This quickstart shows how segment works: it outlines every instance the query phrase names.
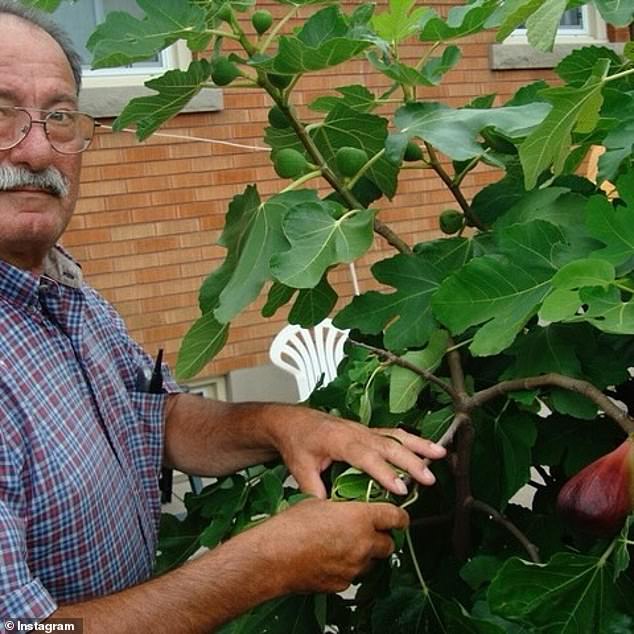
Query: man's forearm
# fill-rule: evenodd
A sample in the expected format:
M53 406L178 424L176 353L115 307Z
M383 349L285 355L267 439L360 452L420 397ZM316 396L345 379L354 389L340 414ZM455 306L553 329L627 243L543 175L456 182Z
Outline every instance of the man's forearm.
M292 412L293 406L262 403L243 403L237 404L214 401L197 396L185 394L169 396L166 413L165 446L165 463L191 474L215 476L232 473L242 468L274 459L277 455L272 431L276 419Z
M277 567L261 549L262 541L250 530L174 571L118 593L89 601L60 607L50 618L82 618L86 634L123 634L141 632L180 634L209 633L223 624L263 602L287 592L282 577L275 574Z

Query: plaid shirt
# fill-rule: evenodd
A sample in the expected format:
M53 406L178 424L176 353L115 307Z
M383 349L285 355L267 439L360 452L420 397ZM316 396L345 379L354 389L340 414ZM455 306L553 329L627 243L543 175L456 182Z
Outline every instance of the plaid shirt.
M2 617L44 619L57 609L57 605L109 594L146 580L152 573L160 514L158 479L162 458L165 395L135 392L137 367L151 365L151 359L128 337L121 318L105 300L82 281L80 267L58 246L50 252L41 278L0 260L0 632ZM177 391L177 386L168 380L166 390Z

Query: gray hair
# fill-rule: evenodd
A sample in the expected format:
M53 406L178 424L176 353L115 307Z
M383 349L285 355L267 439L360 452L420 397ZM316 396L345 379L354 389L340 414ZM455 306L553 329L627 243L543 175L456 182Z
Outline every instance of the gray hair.
M0 0L0 15L5 14L11 15L23 20L49 34L59 45L63 51L70 65L76 86L76 92L79 94L82 73L81 64L81 57L75 48L70 38L64 30L47 14L25 6L14 0Z

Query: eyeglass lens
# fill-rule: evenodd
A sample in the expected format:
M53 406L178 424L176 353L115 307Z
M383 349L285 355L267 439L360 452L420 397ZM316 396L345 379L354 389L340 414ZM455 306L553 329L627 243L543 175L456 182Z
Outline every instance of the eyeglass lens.
M45 113L43 119L34 119L28 111L10 107L0 107L0 150L6 150L16 146L27 136L33 123L39 123L44 125L47 137L53 148L60 153L71 154L83 152L89 146L94 134L94 120L88 114L64 111L53 111Z

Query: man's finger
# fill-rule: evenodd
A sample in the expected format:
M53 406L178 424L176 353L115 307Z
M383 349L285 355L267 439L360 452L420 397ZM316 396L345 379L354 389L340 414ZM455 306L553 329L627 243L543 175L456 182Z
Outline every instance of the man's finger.
M407 432L401 429L382 428L376 430L379 434L386 436L395 440L408 449L420 455L433 460L442 458L446 456L446 449L443 447L429 440Z
M393 540L386 532L376 532L375 538L373 546L371 550L371 557L375 559L384 559L390 556L395 551L395 545Z
M377 531L386 531L394 529L405 529L409 524L409 516L406 511L392 504L386 503L374 503L368 506L371 513L374 526Z
M309 468L305 468L300 470L296 470L293 474L301 491L314 496L320 499L326 499L327 495L326 489L318 470Z

